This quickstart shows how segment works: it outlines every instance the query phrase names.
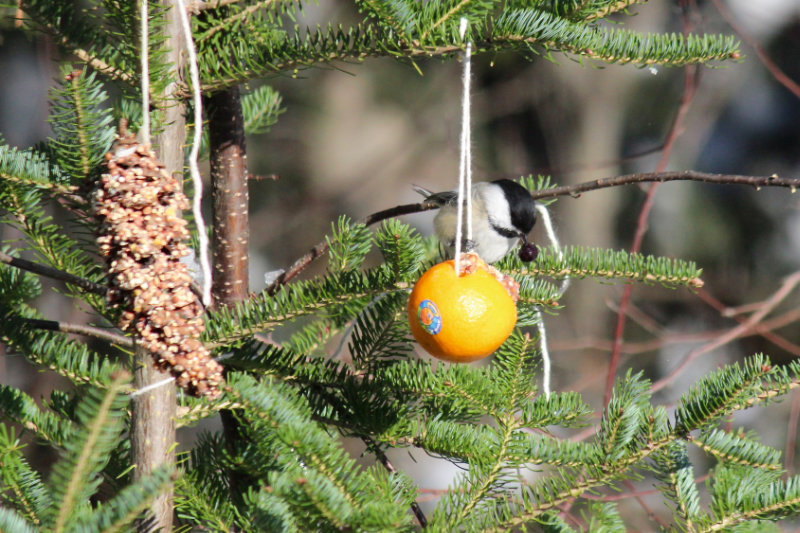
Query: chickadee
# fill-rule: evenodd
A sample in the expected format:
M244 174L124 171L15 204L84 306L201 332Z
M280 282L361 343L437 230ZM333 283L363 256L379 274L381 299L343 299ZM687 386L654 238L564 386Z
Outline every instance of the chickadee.
M499 261L522 239L524 244L519 253L520 258L526 262L534 260L539 251L534 244L527 241L527 235L534 226L536 219L535 202L528 191L516 182L506 179L500 179L490 182L475 183L472 187L472 214L473 238L471 243L465 240L462 244L464 251L474 251L489 263ZM448 191L435 193L414 185L414 190L424 196L426 200L439 205L440 209L434 220L434 227L438 238L448 249L452 256L454 247L457 225L457 191Z

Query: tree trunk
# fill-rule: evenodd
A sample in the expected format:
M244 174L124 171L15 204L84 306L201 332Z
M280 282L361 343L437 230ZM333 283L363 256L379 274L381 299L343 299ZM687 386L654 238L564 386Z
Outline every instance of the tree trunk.
M134 397L132 401L131 438L131 460L134 467L132 475L135 481L152 472L160 465L175 462L174 444L176 440L175 426L176 404L176 385L172 382ZM167 13L164 29L171 67L171 74L175 80L157 100L157 106L161 108L164 118L163 127L154 140L155 151L169 173L184 173L185 118L185 107L182 101L174 100L172 96L180 84L184 66L181 52L184 46L183 35L177 9L173 0L163 0L164 5L170 7ZM148 519L138 523L138 531L171 531L173 520L173 492L171 487L160 494L149 507ZM170 378L170 373L161 372L154 367L152 357L148 350L137 347L133 358L134 386L137 390Z
M248 255L249 239L248 202L249 198L244 128L239 87L235 87L204 98L209 127L210 166L213 210L213 277L212 292L214 307L233 305L249 297L249 267ZM233 411L224 410L220 413L227 447L234 456L243 436ZM236 499L244 492L249 481L246 473L231 471L229 475L231 498Z

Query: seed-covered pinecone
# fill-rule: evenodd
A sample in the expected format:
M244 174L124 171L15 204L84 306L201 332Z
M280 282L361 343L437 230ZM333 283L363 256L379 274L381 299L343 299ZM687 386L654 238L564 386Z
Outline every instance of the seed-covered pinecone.
M106 157L107 172L102 175L93 194L93 212L100 221L98 243L109 268L109 303L120 310L120 328L131 333L152 353L156 366L162 370L169 370L175 377L178 385L195 396L219 397L223 370L198 339L205 328L201 317L203 309L190 287L192 279L186 265L179 260L190 253L185 241L190 237L180 212L187 207L187 201L179 184L158 161L149 146L138 143L133 135L125 134L124 129Z

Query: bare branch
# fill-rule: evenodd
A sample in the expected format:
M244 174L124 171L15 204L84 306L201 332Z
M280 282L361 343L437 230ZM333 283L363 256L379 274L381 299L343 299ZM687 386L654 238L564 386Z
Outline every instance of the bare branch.
M780 288L764 303L763 307L738 326L730 330L725 334L691 352L666 376L653 384L650 391L655 392L669 385L678 375L684 371L689 364L700 356L722 346L735 339L758 323L781 302L785 299L800 282L800 270L786 278Z
M669 171L660 172L632 174L595 180L573 185L557 187L550 189L532 192L532 198L539 199L566 196L578 197L584 192L625 185L646 183L651 182L662 183L672 181L695 181L716 184L725 184L748 185L758 190L763 187L781 187L788 188L794 193L800 186L800 178L784 178L776 175L768 176L755 176L716 174L693 171Z
M32 328L47 331L56 331L66 333L72 333L91 337L107 341L113 344L128 348L133 348L135 344L132 338L101 328L84 325L65 323L53 320L35 319L23 319L26 324Z
M699 71L696 66L687 66L684 72L684 87L679 108L666 139L662 153L656 171L661 173L666 167L676 141L682 130L682 124L697 91ZM631 298L634 285L625 286L620 302L614 334L614 340L607 373L604 398L604 405L608 405L611 399L625 326L626 318L626 310ZM640 251L644 235L647 231L649 214L653 206L655 193L661 182L655 182L648 190L638 216L634 238L630 250L633 254ZM688 33L691 28L685 14L682 18L684 27L684 33Z
M800 98L800 86L783 72L764 50L763 47L741 28L735 21L729 10L723 4L720 0L712 0L719 13L728 24L742 39L746 43L753 48L757 56L775 79L788 90L793 93L796 97Z
M91 281L57 269L20 258L14 257L0 251L0 262L4 263L19 269L27 271L53 279L59 280L76 286L94 294L105 295L107 291L106 287Z
M688 171L675 171L631 174L594 180L572 185L537 191L530 194L535 199L552 198L566 196L577 198L581 193L605 188L652 182L662 183L672 181L694 181L724 185L748 185L758 190L762 187L781 187L788 188L794 193L800 186L800 178L783 178L776 176L753 176L716 174L686 170ZM268 294L273 294L283 285L290 281L304 270L316 259L328 250L327 241L321 241L308 252L298 259L264 291ZM439 206L431 202L423 202L415 204L405 204L371 214L360 221L368 226L389 218L435 209Z
M187 13L191 15L196 15L206 10L213 9L241 2L244 0L215 0L205 1L197 0L193 2L189 2L187 6Z

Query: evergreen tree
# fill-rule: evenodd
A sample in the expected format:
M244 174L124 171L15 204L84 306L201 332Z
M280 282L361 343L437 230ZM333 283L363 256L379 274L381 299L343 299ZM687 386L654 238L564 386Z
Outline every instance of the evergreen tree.
M406 317L407 290L438 257L437 247L391 215L407 212L396 208L359 223L343 217L334 223L326 240L261 294L249 296L240 264L230 264L238 223L246 222L246 206L232 206L229 190L246 193L246 168L229 164L244 157L244 134L267 131L282 111L280 96L266 84L240 96L240 84L313 67L385 56L410 63L429 57L456 58L463 48L458 21L466 17L476 53L503 50L530 56L562 53L581 61L675 66L716 63L740 56L732 37L711 35L641 34L604 22L638 0L458 0L357 0L358 22L303 29L292 23L302 3L258 0L192 2L188 7L209 124L200 153L210 158L214 196L215 307L206 313L202 345L188 337L179 349L197 355L207 348L226 367L224 390L196 398L206 373L178 395L174 424L183 427L221 414L226 431L204 435L173 464L149 465L135 438L137 419L171 426L153 406L128 396L148 381L156 395L158 380L131 382L131 374L155 361L181 381L187 363L148 352L152 322L131 326L152 310L134 308L140 293L114 284L115 265L98 259L105 246L148 257L147 266L170 254L171 237L146 254L111 229L97 218L98 188L125 150L112 144L120 119L136 132L149 112L166 175L184 169L168 163L166 138L183 148L192 129L190 85L179 61L178 3L149 1L150 109L142 110L139 2L96 0L82 3L22 0L17 9L28 31L48 33L67 55L59 85L51 91L51 139L27 150L0 145L0 216L22 236L0 253L0 333L8 351L69 379L74 387L55 391L43 406L14 386L0 384L0 531L107 531L171 527L173 504L179 530L250 531L439 531L576 530L560 514L565 504L583 512L589 531L623 531L626 527L614 502L592 499L593 491L652 474L673 512L675 528L696 532L735 530L796 515L800 508L800 477L784 477L779 452L759 442L756 435L726 430L723 423L732 413L774 401L800 385L800 364L777 366L759 354L705 376L670 410L653 402L650 381L631 371L619 378L592 441L558 438L549 428L576 428L591 423L592 410L575 392L544 393L539 389L540 351L536 327L542 313L559 310L560 280L571 278L650 283L672 288L696 287L702 271L692 262L603 249L545 248L530 266L510 255L497 266L520 283L517 328L487 366L432 364L415 357ZM461 465L464 469L428 517L419 509L415 481L390 463L386 450L413 447ZM64 281L64 296L90 309L98 326L69 329L30 304L42 292L40 276ZM48 479L28 465L14 423L59 452ZM701 501L689 452L695 446L716 462L708 486L709 501ZM340 436L359 438L375 464L365 469L345 451ZM326 273L305 281L291 280L309 261L325 255ZM520 182L540 198L555 188L547 177L525 176ZM331 358L325 348L338 335L345 336L352 362ZM292 323L296 331L284 342L265 342L262 335ZM68 225L48 217L44 205L66 206ZM383 256L379 266L364 267L365 257L374 248ZM797 186L796 180L774 179L764 185ZM149 155L142 151L139 169L148 169ZM99 341L90 344L73 338L74 332Z

